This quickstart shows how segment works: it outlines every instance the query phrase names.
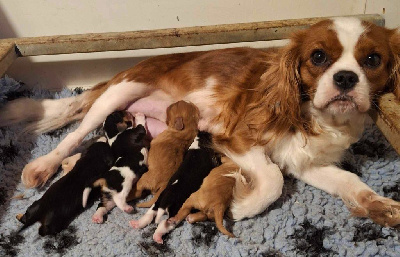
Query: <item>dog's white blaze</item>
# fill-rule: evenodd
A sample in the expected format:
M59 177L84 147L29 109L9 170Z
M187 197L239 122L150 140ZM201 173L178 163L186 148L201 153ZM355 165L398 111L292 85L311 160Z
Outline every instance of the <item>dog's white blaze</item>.
M339 17L333 19L333 24L339 40L342 45L344 48L344 52L350 51L353 52L358 41L360 36L364 33L365 29L362 24L360 20L355 18L349 17Z
M189 149L197 149L201 148L199 146L199 138L197 135L194 140L190 146Z

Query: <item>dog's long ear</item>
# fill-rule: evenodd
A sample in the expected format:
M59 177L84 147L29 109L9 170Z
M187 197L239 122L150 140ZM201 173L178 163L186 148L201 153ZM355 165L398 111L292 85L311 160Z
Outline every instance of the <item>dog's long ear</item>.
M393 62L391 66L391 72L390 77L389 86L388 90L394 93L394 94L399 101L400 99L400 27L396 30L389 31L391 32L390 40L389 42L393 55Z
M174 123L174 128L178 130L183 130L184 128L183 118L181 117L176 117Z
M275 56L272 60L268 61L270 67L267 70L261 77L261 82L259 90L263 95L262 100L267 106L262 107L266 110L266 121L267 127L262 130L274 131L277 136L282 135L286 132L295 128L304 131L304 122L300 112L301 100L301 91L300 62L301 45L305 35L306 31L300 31L292 36L290 44L280 50L279 55Z

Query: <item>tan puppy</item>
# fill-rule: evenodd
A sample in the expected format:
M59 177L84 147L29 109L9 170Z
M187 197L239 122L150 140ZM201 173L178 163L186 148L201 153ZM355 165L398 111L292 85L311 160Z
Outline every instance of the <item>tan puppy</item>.
M154 196L150 201L137 204L138 207L150 207L158 198L160 194L166 187L170 178L181 164L184 155L198 133L199 111L194 104L183 101L179 101L167 107L167 117L166 121L168 128L152 140L148 157L148 170L138 181L134 198L140 197L143 190L149 189Z
M166 225L160 224L158 229L163 235L171 230L184 219L186 218L189 223L207 220L214 220L218 229L224 234L230 237L236 237L223 226L223 215L230 205L233 197L234 189L237 180L240 180L242 185L245 180L240 172L240 168L228 158L224 157L222 160L222 165L213 169L203 182L200 189L191 195L185 202L177 214L167 221L163 221ZM193 214L189 214L193 208L199 210L199 212Z

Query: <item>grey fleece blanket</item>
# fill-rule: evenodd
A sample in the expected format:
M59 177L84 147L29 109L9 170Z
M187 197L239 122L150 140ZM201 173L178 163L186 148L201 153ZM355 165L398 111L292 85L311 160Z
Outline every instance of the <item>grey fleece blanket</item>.
M353 218L340 199L336 199L322 191L290 178L285 179L284 192L280 199L263 213L253 218L237 222L226 220L226 226L238 237L230 239L219 232L211 221L197 224L184 223L167 236L164 245L158 245L151 240L155 228L154 224L142 230L134 230L128 224L129 220L138 218L145 213L145 209L139 209L133 214L127 214L117 209L112 210L104 224L100 225L91 223L91 215L95 212L96 204L77 217L66 230L56 236L39 237L37 223L18 235L14 233L21 225L15 218L16 214L24 212L31 203L41 197L48 186L40 189L25 189L20 181L21 170L26 163L50 151L71 131L78 125L74 125L38 136L20 136L23 126L0 128L0 256L174 256L366 256L400 256L400 232L394 229L380 227L367 219ZM365 182L380 194L400 200L400 158L374 125L369 125L360 141L347 152L342 166L358 175ZM28 96L36 98L60 98L79 93L66 90L55 94L39 90L32 92L25 91L23 85L7 77L0 80L0 106L9 100L22 96ZM24 199L12 199L22 194Z

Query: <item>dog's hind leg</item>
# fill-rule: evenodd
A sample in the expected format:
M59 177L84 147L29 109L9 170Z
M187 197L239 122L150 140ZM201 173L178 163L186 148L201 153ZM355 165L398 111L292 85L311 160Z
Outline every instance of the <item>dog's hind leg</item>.
M164 190L167 187L164 185L162 186L161 186L157 192L153 197L153 198L145 202L143 202L136 204L136 207L143 208L147 208L151 206L157 201L161 194Z
M131 227L135 228L136 229L143 228L150 224L156 215L157 213L157 211L152 208L154 208L154 204L146 213L146 214L142 216L139 220L131 220L130 223Z
M103 197L102 201L99 204L95 213L92 217L92 222L95 223L100 224L104 222L104 216L112 209L116 206L115 202L113 200L107 199L107 200Z
M235 235L230 232L224 227L223 223L223 219L224 213L226 209L225 206L221 205L219 205L215 207L213 212L214 214L214 218L216 225L220 232L221 232L229 237L235 237ZM212 217L207 217L210 218Z
M208 218L206 214L200 211L195 213L189 214L186 218L187 222L191 224L194 223L204 221L206 221Z
M31 162L24 167L22 175L22 181L26 187L33 187L42 185L53 175L64 158L65 158L79 145L87 134L98 127L106 118L111 112L118 110L122 110L126 108L128 104L150 93L151 87L145 84L141 83L122 81L120 83L110 86L93 104L77 129L73 132L67 135L55 149L48 154L37 159Z
M168 219L168 222L173 224L176 225L178 224L189 215L193 207L194 208L198 209L199 208L196 204L195 206L195 200L197 195L196 193L198 192L195 192L187 199L177 213L177 214L172 217Z

